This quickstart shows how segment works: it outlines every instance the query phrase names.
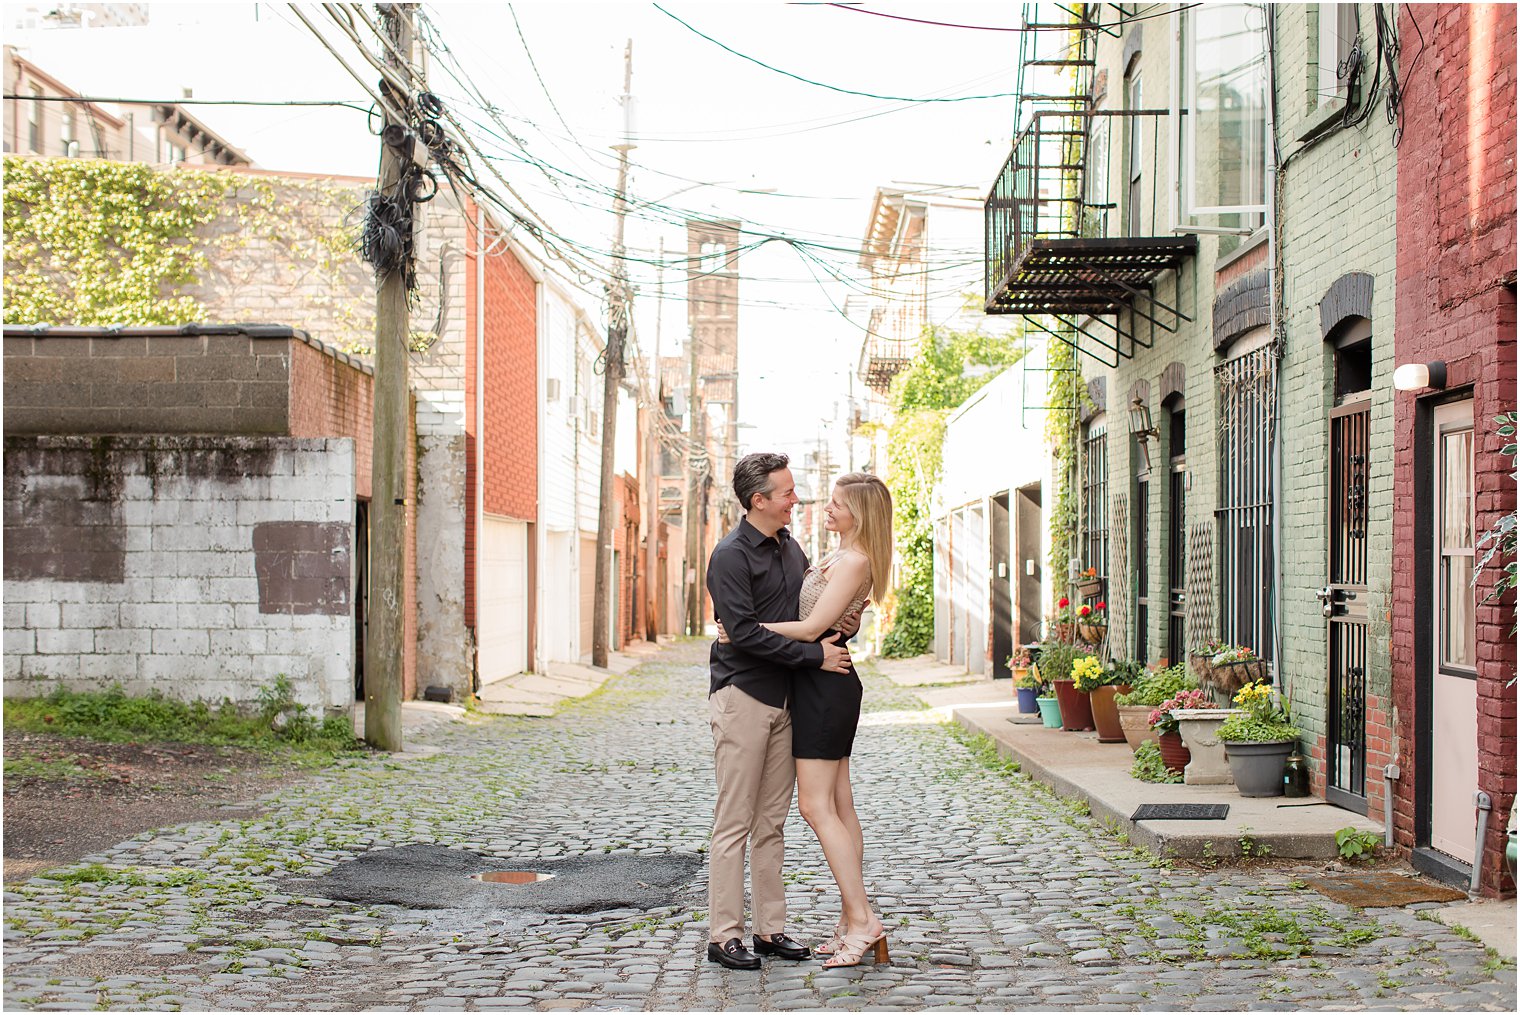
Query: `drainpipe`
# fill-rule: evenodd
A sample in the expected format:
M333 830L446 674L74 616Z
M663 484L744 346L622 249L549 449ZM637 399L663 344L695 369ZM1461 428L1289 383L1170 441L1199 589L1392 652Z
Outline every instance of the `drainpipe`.
M1392 849L1394 845L1394 823L1393 806L1394 782L1400 778L1400 770L1397 764L1386 764L1383 769L1384 791L1384 802L1383 806L1385 830L1385 848Z
M475 207L476 215L476 265L475 294L476 298L475 371L475 488L472 492L473 502L475 547L473 583L475 610L475 684L477 688L483 685L483 676L480 671L480 633L482 626L480 594L484 504L484 405L486 393L484 383L485 319L485 217L483 207L477 202Z
M1281 161L1278 147L1276 93L1277 81L1275 53L1276 33L1274 4L1265 4L1263 8L1266 20L1268 92L1267 124L1270 164L1266 191L1267 263L1269 295L1269 331L1276 353L1274 357L1274 404L1271 411L1272 435L1269 452L1271 457L1273 536L1272 540L1273 568L1272 598L1268 605L1271 610L1271 632L1274 662L1280 688L1286 689L1286 677L1282 654L1281 593L1282 579L1282 365L1283 314L1279 302L1280 275L1277 264L1279 249L1277 207L1276 197Z
M1479 790L1474 793L1473 800L1478 810L1478 818L1475 841L1474 860L1469 887L1469 894L1475 894L1479 891L1487 829L1492 806L1491 797L1486 792Z

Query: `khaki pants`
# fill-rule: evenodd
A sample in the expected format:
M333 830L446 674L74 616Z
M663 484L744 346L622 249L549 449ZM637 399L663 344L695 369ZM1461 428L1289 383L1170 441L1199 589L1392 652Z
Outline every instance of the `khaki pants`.
M795 776L789 711L763 704L731 684L709 696L709 710L715 745L717 797L709 856L709 903L710 941L719 945L744 933L744 874L746 841L749 846L754 934L767 935L784 932L786 911L782 871L784 848L783 827L791 807Z

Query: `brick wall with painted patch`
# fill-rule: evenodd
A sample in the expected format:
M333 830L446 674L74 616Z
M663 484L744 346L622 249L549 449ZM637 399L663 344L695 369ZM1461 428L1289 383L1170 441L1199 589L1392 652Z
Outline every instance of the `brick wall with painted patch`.
M328 711L346 709L353 700L352 550L354 505L354 440L346 438L316 439L206 436L10 436L4 442L5 696L42 694L57 686L97 691L118 684L130 694L162 693L170 697L249 704L282 673L288 677L301 704Z

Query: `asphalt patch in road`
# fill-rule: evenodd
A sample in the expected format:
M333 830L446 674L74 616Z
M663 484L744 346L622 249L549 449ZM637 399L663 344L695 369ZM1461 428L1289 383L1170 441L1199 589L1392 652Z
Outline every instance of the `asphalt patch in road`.
M672 904L679 889L690 883L702 866L702 855L687 853L651 855L615 854L547 859L520 859L485 856L466 850L430 845L411 845L372 851L337 866L320 878L298 880L286 886L294 892L364 905L392 905L418 910L520 910L542 913L591 913L621 909L649 910ZM538 871L555 875L552 879L521 885L485 883L471 876L501 870Z

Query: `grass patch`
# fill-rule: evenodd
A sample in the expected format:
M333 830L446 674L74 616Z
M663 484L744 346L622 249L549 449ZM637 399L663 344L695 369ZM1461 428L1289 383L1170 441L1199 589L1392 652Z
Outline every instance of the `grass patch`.
M1022 771L1020 763L999 753L996 742L982 733L970 734L958 724L952 722L948 727L953 737L969 751L974 761L984 769L993 774L1010 777ZM963 773L958 769L951 772L957 778Z
M303 766L323 765L337 756L362 749L346 715L317 720L295 702L289 680L282 675L261 691L256 708L243 711L228 700L214 708L204 701L184 702L157 695L128 697L119 686L103 692L74 692L60 688L44 697L7 699L4 706L4 726L11 730L79 736L110 742L169 741L240 747L278 755L283 762ZM6 761L5 774L12 775L12 762Z
M3 769L5 779L22 778L36 778L57 781L77 779L102 779L107 777L100 771L78 765L78 754L59 758L21 757L4 760Z

